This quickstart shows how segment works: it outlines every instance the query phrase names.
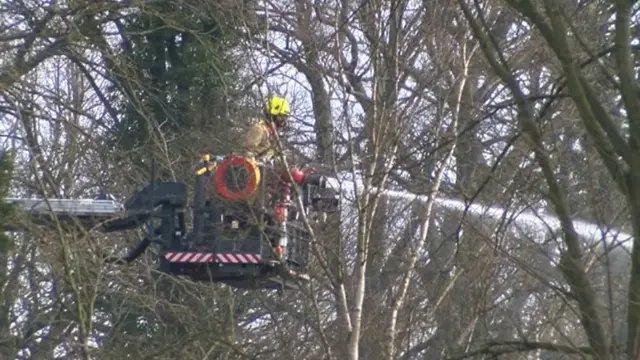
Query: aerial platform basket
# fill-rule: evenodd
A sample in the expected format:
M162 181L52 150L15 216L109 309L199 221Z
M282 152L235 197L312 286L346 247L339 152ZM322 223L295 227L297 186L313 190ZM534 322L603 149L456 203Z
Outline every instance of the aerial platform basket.
M271 289L297 289L300 283L308 281L307 266L309 251L309 235L303 223L294 216L287 220L286 227L273 230L266 210L265 197L265 167L237 156L232 156L222 168L224 173L217 172L215 167L205 163L196 173L193 202L189 204L186 184L175 182L162 182L156 181L154 164L150 183L123 204L107 197L95 199L7 199L29 214L31 218L47 225L54 217L61 221L78 223L84 226L97 226L105 233L134 229L144 227L145 238L125 257L118 259L106 259L110 262L127 263L136 259L152 244L160 245L159 260L160 270L178 276L187 276L199 281L217 282L240 288ZM304 213L325 212L337 206L332 196L311 196L320 193L316 188L322 188L322 182L316 180L302 185ZM286 231L288 239L284 258L276 257L271 240L279 232ZM192 229L187 228L186 216L189 211L192 216ZM232 175L239 183L231 187L228 175ZM224 194L218 194L220 188L226 189ZM248 199L237 198L249 194Z

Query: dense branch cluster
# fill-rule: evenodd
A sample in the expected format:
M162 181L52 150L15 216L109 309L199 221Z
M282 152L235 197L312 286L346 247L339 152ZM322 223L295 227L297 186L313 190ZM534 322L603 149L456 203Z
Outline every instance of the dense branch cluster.
M280 92L292 101L294 122L282 139L296 164L309 164L345 180L343 213L313 227L311 283L299 292L279 295L264 291L243 291L216 284L193 283L158 273L152 255L125 267L102 266L99 254L120 251L138 238L137 232L106 236L88 229L38 228L0 238L0 359L202 358L207 359L579 359L636 359L640 351L640 191L640 155L639 5L637 1L506 0L502 1L338 0L74 1L68 2L6 0L0 4L0 142L3 155L0 174L12 164L12 181L0 176L0 195L28 197L92 197L103 191L125 197L146 181L151 157L157 160L160 178L191 183L191 168L199 152L231 153L243 132L260 113L265 93ZM0 230L11 220L0 218Z

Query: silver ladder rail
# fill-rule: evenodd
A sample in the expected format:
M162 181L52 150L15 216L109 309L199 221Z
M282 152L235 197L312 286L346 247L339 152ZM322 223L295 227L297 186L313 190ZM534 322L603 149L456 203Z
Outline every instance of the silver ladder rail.
M124 213L125 207L122 203L112 200L78 199L44 199L8 198L4 201L21 206L27 214L38 216L49 216L54 214L58 216L65 216L79 218L88 218L112 217Z

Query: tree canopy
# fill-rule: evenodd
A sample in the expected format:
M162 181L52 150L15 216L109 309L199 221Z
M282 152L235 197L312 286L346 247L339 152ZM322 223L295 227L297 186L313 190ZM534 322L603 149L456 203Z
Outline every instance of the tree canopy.
M35 227L20 235L4 234L0 298L0 354L9 359L121 359L125 358L280 359L488 360L493 359L636 359L640 353L640 245L640 199L635 181L640 175L640 119L639 2L625 0L373 1L168 1L77 3L8 0L0 6L0 139L13 158L0 165L0 196L90 197L105 189L124 197L147 180L145 159L157 158L163 177L191 182L192 165L202 152L229 153L268 92L282 93L292 101L294 121L285 140L298 163L323 163L323 170L344 181L342 214L314 227L310 285L282 296L266 291L242 291L217 284L195 283L157 273L153 253L126 267L102 266L98 255L118 252L140 238L137 232L114 234ZM0 202L0 228L9 218ZM4 173L13 179L9 189Z

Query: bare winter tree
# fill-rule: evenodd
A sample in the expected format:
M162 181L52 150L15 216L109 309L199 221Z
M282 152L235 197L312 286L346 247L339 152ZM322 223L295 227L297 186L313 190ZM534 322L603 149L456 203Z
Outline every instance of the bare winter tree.
M262 103L260 88L270 87L292 99L296 123L281 143L292 150L289 166L309 164L342 181L343 211L319 225L310 220L313 281L299 292L279 296L265 291L239 291L215 284L196 284L157 273L152 257L124 267L102 266L101 256L137 239L136 233L107 237L92 231L56 227L54 232L32 228L30 240L16 240L16 248L7 255L0 309L1 354L8 358L63 358L378 359L560 359L581 358L618 359L620 344L626 341L628 359L637 355L635 296L636 261L610 240L613 226L634 230L633 149L633 121L638 109L634 29L626 26L637 13L634 3L548 1L456 2L445 1L323 2L306 0L253 2L210 1L174 3L191 19L231 17L234 40L244 40L235 50L250 81L228 87ZM0 70L1 126L21 156L15 183L16 194L51 198L93 196L105 188L126 196L147 179L138 157L153 153L166 177L188 181L191 177L191 155L212 149L224 152L250 116L196 101L186 112L202 127L200 131L165 131L171 114L148 105L162 96L163 86L150 89L156 98L143 96L138 87L146 70L122 56L127 41L142 35L123 26L127 15L153 11L153 18L202 45L209 33L188 28L169 12L130 3L56 5L10 1L3 3ZM135 110L150 140L119 153L103 136L122 116L123 103ZM214 113L227 113L229 127L219 132L210 120ZM622 284L626 261L632 264L630 285ZM579 219L600 225L603 233L587 230ZM182 78L172 86L185 90ZM203 52L214 57L216 48Z
M578 313L575 321L581 324L588 347L580 350L598 359L620 359L619 344L626 341L626 355L629 360L638 356L637 286L636 241L633 245L626 319L622 319L611 301L615 287L609 286L609 302L606 306L596 290L601 287L589 274L591 265L577 231L575 207L569 191L575 185L568 181L573 167L558 161L551 137L569 136L574 145L572 152L578 154L576 146L586 149L588 158L574 156L572 160L587 164L594 164L607 170L608 176L597 170L582 175L589 178L597 175L599 184L613 184L628 206L634 238L638 238L635 192L632 180L636 171L633 159L634 140L633 127L638 120L638 62L632 46L638 41L632 24L637 12L634 2L619 1L615 3L554 1L505 1L500 9L484 3L458 2L482 48L488 62L507 88L521 129L544 180L546 189L542 194L560 220L562 243L558 267L569 287L565 292ZM516 42L508 42L499 37L502 27L495 19L507 17L519 30L513 37ZM529 72L524 79L521 75L532 62L536 61L537 74ZM628 332L622 336L613 325L623 322ZM553 125L549 121L575 124L571 133L566 125ZM537 50L525 52L519 51L522 44ZM613 271L614 264L607 262L605 271ZM561 113L554 113L548 109L558 109L557 104L561 104ZM599 154L599 160L594 162L591 154ZM605 219L609 223L617 223L616 219ZM626 224L628 215L624 214L622 222ZM542 106L538 100L547 98Z
M419 281L433 281L416 277L449 265L453 251L437 252L439 245L454 250L447 242L428 241L438 194L453 155L462 163L460 173L466 179L461 183L470 183L472 177L480 178L472 167L480 166L468 151L478 148L477 140L467 134L473 125L474 102L485 102L496 82L478 86L470 78L478 79L480 71L474 69L479 46L456 16L454 7L446 4L425 10L410 2L352 4L348 3L326 4L296 2L290 6L296 9L294 13L282 11L283 3L268 3L262 11L255 29L270 29L277 42L258 35L253 38L269 58L278 58L303 76L309 86L309 96L314 109L316 142L304 146L315 146L318 160L333 161L334 171L349 171L360 185L353 199L352 214L343 219L342 232L319 232L315 241L320 247L316 252L326 290L334 299L335 320L326 325L337 337L327 333L318 335L328 343L323 349L330 356L357 358L411 358L435 346L440 336L412 338L412 333L422 320L427 327L433 327L435 315L464 270L432 280L443 285L430 293L417 290ZM392 184L426 195L426 202L399 204L374 190L387 187ZM414 315L425 303L429 304L428 316L417 319ZM466 152L456 152L456 146L463 135ZM323 146L330 137L334 139L330 149ZM442 319L448 318L453 308L442 312ZM438 253L425 258L425 252L434 250ZM424 270L421 265L427 259L432 262ZM468 334L457 334L459 343Z
M563 79L548 81L545 53L537 38L523 38L527 26L521 26L519 17L507 8L493 7L479 22L491 25L493 42L503 44L511 61L530 77L527 100L535 104L535 127L513 126L522 115L515 110L517 102L505 96L505 88L485 58L470 56L486 45L466 20L468 13L452 4L413 12L412 4L379 4L393 10L376 17L376 5L306 4L297 2L286 8L296 8L295 13L282 11L284 3L269 3L260 16L258 29L270 29L276 42L254 37L271 59L278 58L302 74L309 86L309 94L315 109L322 108L323 93L335 99L327 113L333 114L335 170L349 169L354 162L365 186L355 203L372 205L368 213L357 206L349 229L365 229L370 238L358 236L358 231L318 235L331 250L319 260L333 259L334 279L348 279L342 287L338 281L327 281L334 297L336 313L353 303L355 307L350 316L342 315L342 326L332 322L330 329L341 328L350 336L345 352L369 357L384 356L411 358L425 352L437 357L444 354L457 358L490 354L525 352L538 349L574 354L593 350L544 342L564 335L580 341L582 335L571 326L546 315L551 308L567 316L570 311L560 303L576 296L564 286L555 269L558 228L535 215L546 208L549 169L571 192L566 196L581 217L602 224L620 224L618 211L603 212L601 207L614 207L619 195L596 189L606 183L592 152L576 149L574 138L585 133L571 120L573 110L562 101ZM422 211L412 212L410 205L400 208L371 194L371 187L391 185L428 195L437 181L438 162L454 143L437 130L437 118L453 123L447 112L452 109L458 120L455 141L455 178L446 178L446 195L468 201L461 210L438 206L430 221L440 233L427 240L428 257L419 257L418 269L395 265L412 257L423 242L410 230L426 232L425 228L406 226L407 241L394 243L394 234L384 222L392 223L394 210L419 225ZM397 140L380 147L395 162L387 169L375 149L393 128L382 124L408 124L425 113L433 120L422 131L414 125ZM546 172L529 159L533 150L529 135L532 128L539 133L541 141L553 147ZM381 79L394 83L408 79L395 103L405 123L384 111L393 97L385 98ZM441 292L418 291L405 297L401 283L410 274ZM471 214L471 202L480 201L501 207L501 214L488 217ZM592 243L585 250L585 278L595 275L604 264L591 251ZM530 216L543 226L526 227L509 212L534 211ZM391 34L397 19L405 26L397 53ZM434 112L407 111L409 102L416 101ZM429 316L411 318L409 309L426 309ZM409 336L424 324L423 332L436 334L415 339ZM409 317L405 329L396 328L405 308ZM375 301L364 301L360 311L358 291ZM401 69L394 73L394 53ZM548 123L549 116L565 120ZM447 82L448 71L454 73L453 81ZM331 266L324 266L324 274L331 274ZM597 173L598 183L587 181ZM576 164L583 160L590 171ZM594 29L593 25L579 23L581 27ZM321 74L323 83L314 80ZM435 204L447 204L440 198ZM385 114L379 119L371 114Z
M25 238L15 237L15 249L3 254L2 295L2 354L6 359L99 358L154 358L243 356L232 329L244 317L231 305L240 298L241 310L250 306L250 302L223 290L217 291L198 284L179 282L161 276L144 262L126 268L105 266L103 255L136 238L136 233L107 237L90 228L75 228L56 221L53 228L38 228L29 223L21 224L30 234ZM2 3L1 21L3 32L0 74L1 124L12 140L2 144L11 147L19 154L13 184L14 196L49 198L93 197L108 185L111 190L128 195L135 189L121 189L134 178L142 183L143 177L128 164L104 162L113 152L104 137L115 115L117 101L107 95L113 79L107 75L114 54L110 46L112 22L135 10L135 4L99 4L77 3L63 5L46 2L9 2ZM158 136L156 149L162 149L163 137ZM165 156L167 168L176 160Z

